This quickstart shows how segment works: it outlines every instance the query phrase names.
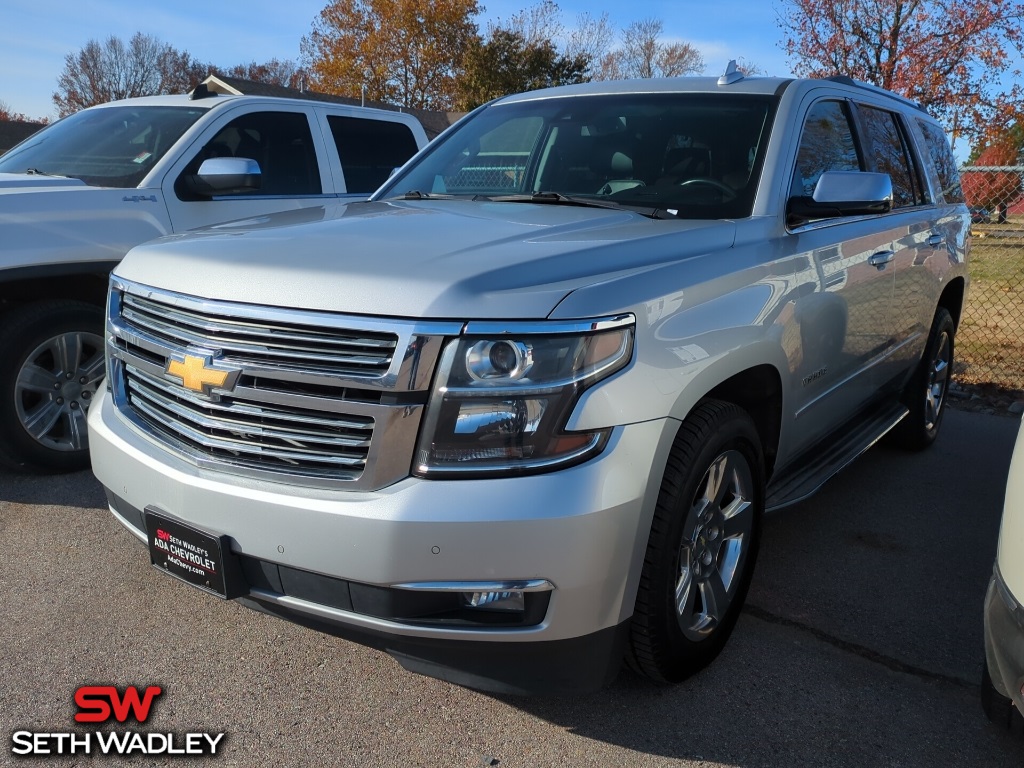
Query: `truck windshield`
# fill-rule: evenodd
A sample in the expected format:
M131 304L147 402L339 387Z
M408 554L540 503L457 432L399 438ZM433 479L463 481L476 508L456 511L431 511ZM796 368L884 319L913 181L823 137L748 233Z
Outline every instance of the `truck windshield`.
M390 180L373 198L440 197L502 198L511 202L549 202L553 193L580 201L591 200L693 219L732 218L750 216L776 101L774 97L742 94L651 93L544 98L486 107L430 149L402 174Z
M137 186L152 167L182 135L208 109L199 107L149 106L114 106L81 111L47 127L0 157L0 173L36 173L77 178L92 186L128 188Z

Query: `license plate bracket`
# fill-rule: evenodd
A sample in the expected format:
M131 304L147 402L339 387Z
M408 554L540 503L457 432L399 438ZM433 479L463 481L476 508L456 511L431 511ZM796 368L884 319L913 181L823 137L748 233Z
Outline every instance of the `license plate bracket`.
M224 599L231 599L244 593L244 583L238 558L231 553L229 537L208 532L176 519L156 508L147 507L144 511L147 540L151 563L160 570L204 591Z

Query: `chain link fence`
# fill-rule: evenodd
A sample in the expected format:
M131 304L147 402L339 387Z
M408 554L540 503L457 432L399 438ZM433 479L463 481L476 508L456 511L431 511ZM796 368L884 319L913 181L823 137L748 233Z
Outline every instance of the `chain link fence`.
M957 366L954 375L963 384L991 384L1010 389L1024 389L1024 166L975 167L963 167L960 172L965 196L971 212L973 237L970 266L971 283L957 339Z

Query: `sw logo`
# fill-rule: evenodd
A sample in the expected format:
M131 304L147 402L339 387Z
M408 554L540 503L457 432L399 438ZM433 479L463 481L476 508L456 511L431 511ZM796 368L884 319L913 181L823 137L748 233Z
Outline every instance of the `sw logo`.
M130 710L135 720L140 723L146 722L154 699L163 693L161 686L148 686L141 698L138 689L134 686L128 686L121 695L115 686L83 686L76 691L74 699L80 711L75 716L75 721L81 723L105 723L113 717L121 724L128 719Z
M182 734L127 730L110 731L40 732L21 730L13 732L11 753L16 756L63 755L105 755L216 756L225 733L194 732ZM121 690L112 685L86 685L75 690L74 701L78 709L74 717L75 722L101 724L113 721L124 723L130 719L141 724L148 721L155 700L165 692L160 685L148 685L140 692L140 687L128 686Z

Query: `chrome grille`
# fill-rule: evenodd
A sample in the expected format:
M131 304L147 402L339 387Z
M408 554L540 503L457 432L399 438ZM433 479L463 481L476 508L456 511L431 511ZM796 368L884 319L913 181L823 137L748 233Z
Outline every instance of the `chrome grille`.
M219 350L225 361L245 365L256 365L354 375L379 375L390 367L398 340L395 333L360 333L301 324L248 320L177 306L126 293L122 301L121 316L131 326L175 346Z
M336 314L212 301L142 286L113 277L107 319L110 386L116 408L132 425L191 463L244 476L327 488L378 489L408 476L419 425L437 358L445 337L459 334L462 325L348 317ZM219 370L237 368L234 384L199 392L188 389L181 378L167 373L168 362L185 354L214 361Z
M238 465L270 469L274 468L309 477L353 478L363 471L373 430L373 420L302 412L247 402L233 398L211 403L189 393L181 387L156 378L132 366L125 366L129 405L153 430L187 451L221 457Z

